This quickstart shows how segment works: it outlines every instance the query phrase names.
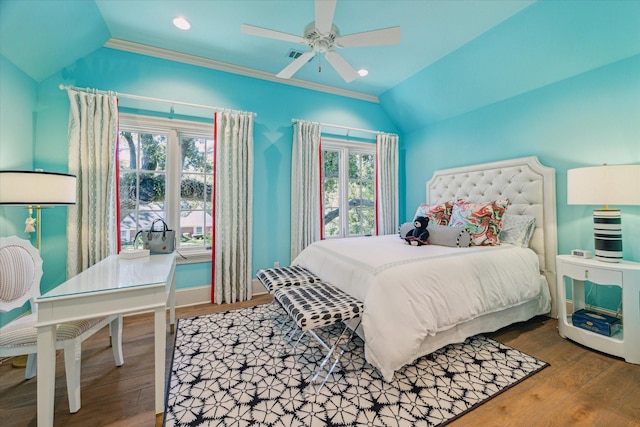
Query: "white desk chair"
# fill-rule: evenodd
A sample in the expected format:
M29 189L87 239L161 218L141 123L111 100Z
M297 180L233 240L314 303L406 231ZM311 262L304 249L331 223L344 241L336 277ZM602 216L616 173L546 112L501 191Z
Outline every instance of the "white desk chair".
M11 235L11 237L0 237L0 311L8 311L22 306L28 299L31 303L31 313L15 319L0 329L0 357L8 357L28 354L25 378L30 379L36 375L37 329L35 325L37 321L37 305L33 302L40 294L40 282L42 275L42 260L38 251L26 240ZM62 349L64 353L67 389L71 414L77 412L81 406L80 392L81 342L108 324L110 328L114 357L117 366L123 365L122 342L122 315L114 315L108 317L77 321L58 325L56 337L56 350Z

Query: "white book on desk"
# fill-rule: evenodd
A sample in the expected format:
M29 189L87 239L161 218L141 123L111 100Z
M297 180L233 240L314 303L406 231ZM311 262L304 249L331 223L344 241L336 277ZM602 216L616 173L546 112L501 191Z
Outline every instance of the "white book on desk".
M119 257L122 259L133 259L137 258L146 257L150 255L150 251L147 249L134 249L132 250L128 250L120 252Z

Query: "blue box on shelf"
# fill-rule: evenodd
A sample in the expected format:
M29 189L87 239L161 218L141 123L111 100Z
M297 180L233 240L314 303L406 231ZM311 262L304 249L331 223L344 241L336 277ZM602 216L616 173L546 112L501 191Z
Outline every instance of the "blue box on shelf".
M572 322L574 326L607 336L611 336L620 330L622 326L619 318L587 309L582 309L572 313Z

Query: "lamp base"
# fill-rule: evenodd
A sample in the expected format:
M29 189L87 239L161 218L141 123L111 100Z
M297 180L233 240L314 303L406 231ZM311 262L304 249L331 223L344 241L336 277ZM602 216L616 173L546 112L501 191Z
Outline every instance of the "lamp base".
M594 227L595 258L600 261L614 263L622 261L622 239L621 216L619 209L598 209L593 211Z

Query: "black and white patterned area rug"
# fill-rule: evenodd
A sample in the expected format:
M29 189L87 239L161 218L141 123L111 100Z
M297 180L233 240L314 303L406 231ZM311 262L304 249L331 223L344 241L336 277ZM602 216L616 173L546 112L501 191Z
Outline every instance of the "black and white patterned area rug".
M274 304L179 320L166 400L165 426L279 426L283 427L324 426L441 426L474 408L547 366L544 362L485 337L476 336L461 344L450 345L418 360L396 372L392 382L385 382L377 370L364 360L363 342L357 337L320 393L304 397L309 378L323 357L323 350L315 340L301 340L295 355L280 354L282 329L289 321L281 308ZM322 331L323 335L339 334L339 327L329 327Z

